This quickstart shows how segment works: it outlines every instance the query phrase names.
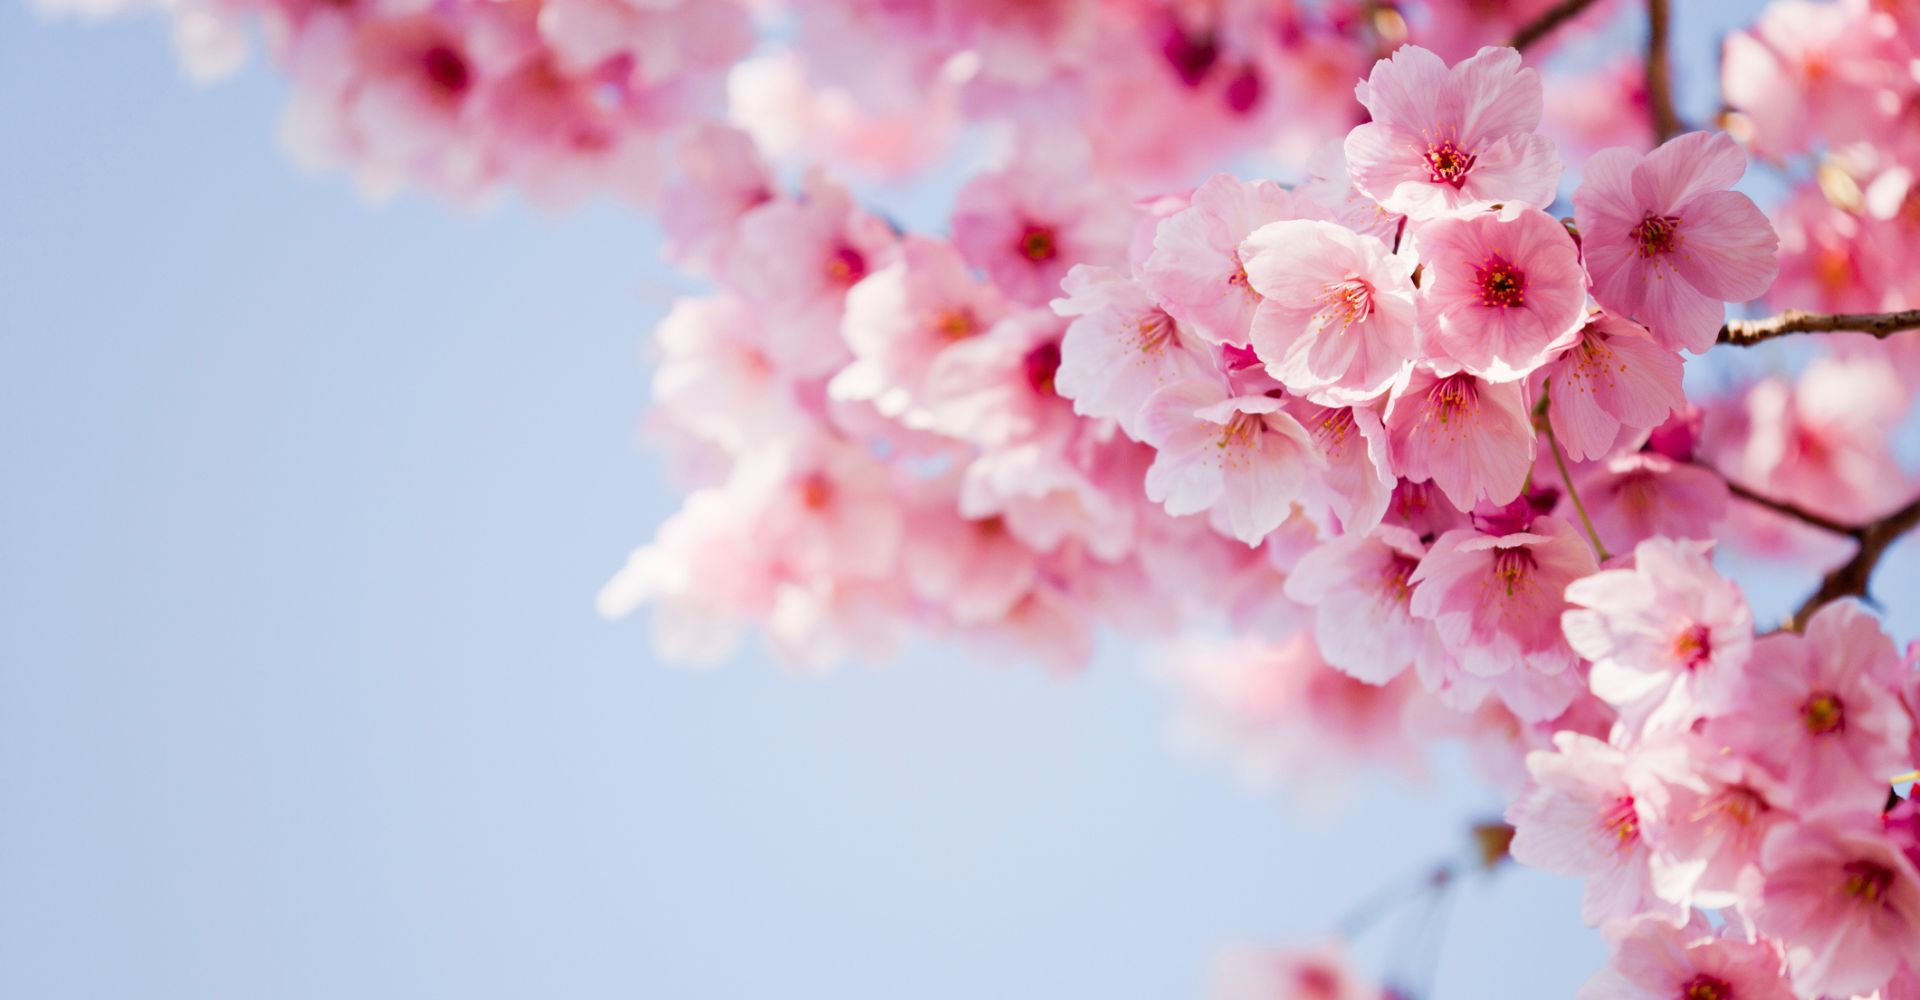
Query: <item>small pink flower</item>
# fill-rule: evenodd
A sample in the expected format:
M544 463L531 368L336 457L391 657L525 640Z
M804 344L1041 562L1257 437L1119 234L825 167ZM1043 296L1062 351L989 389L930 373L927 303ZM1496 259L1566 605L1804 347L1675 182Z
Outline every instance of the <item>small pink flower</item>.
M1873 617L1851 600L1826 605L1809 621L1804 635L1778 631L1755 640L1749 667L1739 673L1732 709L1710 721L1707 733L1766 766L1784 782L1790 804L1804 813L1828 810L1877 814L1884 802L1892 775L1912 769L1906 753L1912 724L1896 690L1903 668L1890 640Z
M1766 217L1746 195L1729 190L1745 170L1747 156L1725 133L1694 132L1672 139L1647 155L1623 147L1605 150L1588 160L1573 200L1595 298L1608 310L1643 322L1664 347L1702 353L1714 343L1724 317L1724 303L1749 301L1764 295L1777 273L1778 239Z
M1575 666L1576 656L1563 637L1560 624L1568 584L1593 574L1598 567L1588 542L1572 526L1556 517L1537 517L1524 529L1496 535L1469 528L1451 531L1437 539L1413 575L1412 613L1433 621L1449 650L1459 656L1465 669L1486 677L1519 671L1557 676Z
M1249 544L1255 544L1289 518L1309 476L1317 474L1326 464L1306 429L1271 396L1233 396L1219 379L1201 378L1168 385L1147 400L1140 427L1144 440L1159 450L1145 481L1147 496L1176 516L1217 509L1230 534Z
M1796 990L1803 996L1847 996L1871 993L1887 985L1900 970L1904 959L1913 958L1915 941L1920 939L1920 875L1891 839L1872 827L1803 823L1782 826L1769 835L1763 849L1764 889L1753 921L1761 931L1783 943Z
M1241 247L1248 281L1262 299L1252 318L1252 344L1272 375L1290 390L1328 404L1362 402L1382 395L1415 355L1413 263L1390 252L1384 243L1328 221L1286 221L1270 223L1255 231Z
M1506 820L1516 828L1510 851L1517 862L1556 874L1587 878L1581 916L1592 927L1645 914L1676 926L1686 920L1683 908L1661 900L1652 892L1641 808L1630 785L1630 761L1622 752L1600 740L1574 732L1558 732L1554 737L1554 750L1528 753L1527 766L1533 780L1531 787L1507 809Z
M1084 157L1034 154L1004 170L977 176L957 193L952 220L953 241L971 265L984 271L1007 298L1025 305L1044 305L1058 294L1063 280L1075 264L1118 265L1124 263L1132 214L1125 197L1105 184L1087 182Z
M1190 206L1160 221L1154 240L1154 248L1140 272L1140 281L1156 294L1168 311L1210 342L1244 345L1261 293L1251 286L1242 243L1255 231L1278 220L1330 218L1328 211L1313 201L1283 189L1271 181L1244 182L1226 174L1216 174L1194 192Z
M1780 955L1771 942L1743 940L1728 927L1717 933L1698 913L1683 928L1662 920L1644 918L1633 921L1612 945L1608 966L1584 984L1575 1000L1794 1000L1795 994L1786 983Z
M1723 754L1717 746L1691 733L1681 733L1659 748L1659 753L1678 754L1685 764L1638 776L1634 784L1652 850L1650 861L1654 888L1663 899L1686 906L1751 909L1757 884L1758 866L1764 839L1774 827L1793 818L1777 783L1762 768L1738 754Z
M1355 186L1387 210L1419 219L1434 218L1455 210L1501 202L1546 207L1553 198L1561 169L1550 140L1534 134L1543 112L1542 88L1536 71L1522 66L1520 54L1511 48L1487 48L1449 69L1437 54L1408 44L1374 65L1369 79L1356 86L1356 95L1373 119L1349 132L1344 149Z
M1599 535L1609 546L1623 548L1656 536L1701 540L1714 539L1719 523L1725 518L1729 496L1725 480L1710 469L1651 451L1641 451L1608 459L1604 464L1576 473L1579 491Z
M1385 416L1394 466L1404 478L1417 482L1433 481L1457 509L1471 509L1481 500L1497 505L1507 503L1519 496L1531 468L1536 437L1527 416L1521 382L1493 384L1465 373L1444 376L1416 367L1395 390Z
M1520 378L1541 365L1580 325L1586 305L1586 280L1574 242L1563 226L1545 213L1529 207L1510 206L1499 212L1430 221L1416 232L1416 250L1426 267L1420 290L1420 334L1424 350L1432 357L1450 359L1471 373L1502 382Z
M1308 484L1303 499L1308 515L1327 532L1366 533L1382 520L1390 503L1396 480L1390 463L1387 435L1379 414L1372 407L1329 408L1298 401L1289 410L1309 430L1316 451L1326 459L1325 474Z
M1330 539L1297 561L1285 582L1286 595L1293 600L1315 608L1314 635L1327 662L1366 683L1386 683L1414 664L1433 641L1432 623L1414 617L1410 608L1413 586L1410 580L1426 551L1418 537L1405 528L1382 524L1369 534L1349 533Z
M1073 268L1063 283L1064 296L1052 302L1055 313L1072 318L1061 344L1061 363L1055 379L1059 394L1073 401L1075 412L1085 417L1115 419L1129 435L1139 439L1139 416L1145 400L1157 389L1175 382L1211 374L1212 362L1210 348L1172 317L1138 282L1109 268L1084 265Z
M1329 945L1316 950L1239 948L1223 954L1216 963L1210 1000L1382 1000L1383 994L1379 988L1363 982L1337 948Z
M1009 311L995 289L974 278L950 243L923 237L910 237L903 245L901 259L859 281L847 294L842 331L855 359L833 377L828 390L834 399L870 401L881 415L901 420L910 427L926 427L924 379L945 350L986 332Z
M1715 572L1707 558L1708 544L1657 538L1642 542L1634 549L1632 569L1609 569L1576 581L1565 589L1566 600L1575 607L1561 617L1566 637L1575 652L1594 663L1589 682L1594 693L1619 709L1628 724L1684 725L1700 717L1730 707L1738 676L1753 648L1753 618L1739 588Z
M1064 322L1048 310L1035 308L1012 313L978 336L968 337L940 351L927 368L923 383L925 426L939 433L985 446L998 446L1050 432L1063 434L1074 420L1070 405L1057 394L1055 381L1060 363Z
M1623 427L1645 431L1660 424L1674 411L1686 405L1682 387L1683 362L1677 354L1656 344L1643 326L1608 314L1592 315L1572 346L1548 363L1545 370L1549 383L1549 419L1569 458L1578 461L1600 458L1613 448Z

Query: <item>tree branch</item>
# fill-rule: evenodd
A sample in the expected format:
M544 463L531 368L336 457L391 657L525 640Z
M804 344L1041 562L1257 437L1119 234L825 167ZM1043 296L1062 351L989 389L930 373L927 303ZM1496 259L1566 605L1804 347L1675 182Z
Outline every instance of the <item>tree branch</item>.
M1548 35L1566 22L1577 16L1593 4L1594 0L1562 0L1516 31L1508 43L1510 47L1523 51Z
M1860 540L1864 534L1865 528L1846 524L1790 503L1761 494L1731 479L1726 479L1726 485L1733 495L1756 505L1844 537Z
M1669 0L1647 0L1649 27L1646 61L1646 83L1650 113L1657 143L1662 143L1680 133L1683 128L1674 107L1671 89L1671 77L1668 58L1669 12Z
M1734 320L1725 324L1719 334L1719 343L1741 346L1751 346L1776 337L1804 333L1858 332L1878 338L1884 338L1896 333L1920 328L1920 310L1908 310L1896 312L1852 314L1821 314L1789 309L1776 316L1758 320Z
M1833 601L1848 596L1867 598L1871 576L1884 554L1900 537L1920 523L1920 498L1915 498L1903 507L1884 517L1859 528L1857 551L1852 558L1826 575L1817 591L1803 603L1788 622L1787 627L1796 631L1804 628L1809 618L1820 608Z

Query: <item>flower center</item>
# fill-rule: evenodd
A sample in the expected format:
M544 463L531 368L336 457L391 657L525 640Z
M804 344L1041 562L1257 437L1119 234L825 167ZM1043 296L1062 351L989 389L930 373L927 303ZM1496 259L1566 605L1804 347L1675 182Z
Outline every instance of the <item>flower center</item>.
M1708 662L1712 652L1710 631L1707 626L1700 624L1688 624L1673 640L1673 655L1689 670L1696 669Z
M1717 977L1704 973L1698 973L1682 985L1678 1000L1727 1000L1732 994L1731 988L1727 982Z
M1176 331L1175 322L1171 316L1162 309L1154 308L1139 319L1136 325L1138 349L1144 354L1156 355L1162 352L1174 336Z
M1801 708L1801 714L1807 731L1814 736L1825 735L1842 730L1845 724L1844 708L1840 699L1831 692L1819 692L1808 698Z
M798 485L801 502L808 510L819 511L828 507L833 500L835 491L832 483L825 475L815 472L802 477Z
M1638 245L1638 254L1645 259L1670 254L1681 243L1678 228L1680 220L1673 216L1657 216L1648 211L1630 235Z
M1630 795L1619 796L1602 816L1601 822L1604 829L1614 836L1617 848L1624 849L1638 841L1638 821L1634 798Z
M1052 227L1034 224L1028 224L1023 231L1019 243L1020 253L1031 262L1040 263L1053 259L1057 254L1057 241L1055 231Z
M1477 387L1473 378L1462 373L1437 381L1428 392L1429 413L1426 419L1444 424L1463 418L1471 418L1477 410Z
M1357 277L1349 277L1341 281L1324 285L1316 301L1321 305L1319 316L1338 322L1343 332L1356 323L1366 321L1371 315L1373 308L1372 296L1374 289L1369 283Z
M1535 564L1532 554L1523 548L1507 548L1499 551L1494 560L1492 582L1503 590L1507 599L1519 595L1524 596L1529 589Z
M949 341L963 340L978 332L979 323L972 311L961 307L940 309L932 316L931 325L938 336Z
M1894 878L1894 873L1890 868L1868 860L1853 860L1842 866L1846 876L1844 890L1847 895L1863 903L1881 903Z
M1061 362L1061 352L1059 341L1047 341L1031 349L1025 357L1023 363L1025 374L1030 386L1037 395L1052 395L1055 391L1055 378Z
M1264 422L1261 415L1242 412L1238 412L1223 426L1215 447L1223 451L1251 446L1264 428Z
M1476 161L1476 157L1463 151L1451 140L1445 140L1428 146L1424 157L1429 169L1429 178L1432 183L1446 183L1457 190L1463 186Z
M1525 302L1526 278L1524 273L1505 258L1497 254L1490 254L1483 263L1476 267L1474 281L1479 293L1482 306L1492 308L1507 308L1523 306Z
M465 59L451 47L444 45L434 45L421 56L423 73L434 86L448 95L459 96L466 92L471 82L471 72Z
M840 244L829 254L824 267L825 273L830 283L843 287L848 287L862 279L867 274L864 256L857 250L847 244Z

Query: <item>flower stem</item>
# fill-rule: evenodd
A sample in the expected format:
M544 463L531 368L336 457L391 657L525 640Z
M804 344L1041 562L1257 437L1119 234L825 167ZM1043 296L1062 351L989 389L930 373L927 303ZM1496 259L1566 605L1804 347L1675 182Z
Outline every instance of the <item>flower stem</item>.
M1570 498L1599 561L1605 563L1610 557L1595 528L1573 482L1570 471L1549 419L1539 419L1538 424L1546 436L1562 482ZM1542 410L1546 400L1543 392Z

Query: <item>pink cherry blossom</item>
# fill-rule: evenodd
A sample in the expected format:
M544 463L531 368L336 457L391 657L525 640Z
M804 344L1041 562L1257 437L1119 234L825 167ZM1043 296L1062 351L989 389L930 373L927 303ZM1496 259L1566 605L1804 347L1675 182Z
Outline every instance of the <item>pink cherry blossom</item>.
M1395 484L1385 427L1378 413L1370 406L1331 408L1298 401L1289 410L1309 431L1316 451L1325 459L1325 473L1307 483L1302 499L1307 515L1329 532L1365 533L1381 522L1391 501Z
M1598 314L1589 318L1574 343L1544 367L1549 387L1549 419L1569 458L1582 460L1602 458L1611 450L1623 428L1648 430L1665 421L1670 413L1686 405L1681 383L1683 363L1678 355L1657 345L1642 326L1608 314Z
M1892 644L1875 620L1854 602L1844 601L1825 606L1808 622L1805 635L1777 631L1754 641L1749 669L1739 672L1733 710L1710 721L1709 734L1766 766L1782 780L1792 806L1877 813L1883 804L1891 775L1912 769L1906 755L1912 722L1893 687L1902 667Z
M1056 387L1061 395L1072 400L1075 412L1085 417L1115 419L1130 435L1139 438L1139 417L1146 399L1159 388L1189 378L1201 377L1211 372L1211 357L1206 345L1171 316L1139 283L1107 267L1075 266L1063 283L1064 296L1051 304L1056 313L1072 318L1063 337Z
M1516 829L1510 850L1515 861L1554 873L1587 879L1581 917L1593 926L1643 915L1678 927L1687 919L1681 907L1660 900L1652 890L1641 809L1628 778L1632 762L1620 751L1597 739L1574 732L1559 732L1553 738L1553 749L1531 752L1526 759L1533 785L1507 809L1506 818Z
M1723 319L1726 301L1743 302L1763 296L1777 273L1778 236L1750 198L1730 189L1745 170L1746 156L1724 133L1695 132L1675 138L1645 156L1625 147L1604 150L1586 163L1582 183L1572 199L1596 298L1606 309L1643 322L1664 347L1702 353L1713 344Z
M1590 681L1593 692L1619 709L1629 723L1686 724L1701 716L1732 708L1737 676L1751 655L1753 618L1739 589L1715 572L1707 558L1708 545L1657 538L1642 542L1634 549L1632 569L1607 569L1571 583L1564 594L1572 608L1561 617L1566 637L1575 652L1593 663Z
M1576 1000L1706 1000L1793 1000L1795 994L1785 979L1782 960L1772 942L1743 940L1727 929L1717 932L1697 915L1682 928L1659 919L1636 919L1612 945L1608 965L1583 986Z
M1599 536L1611 547L1624 548L1657 536L1701 540L1712 539L1726 514L1729 497L1726 481L1712 470L1649 450L1616 456L1576 474L1577 487Z
M1363 982L1338 948L1329 945L1312 950L1239 948L1223 954L1216 963L1210 1000L1386 1000L1381 990Z
M1423 654L1439 655L1432 650L1435 638L1431 623L1414 617L1411 610L1412 576L1425 553L1425 547L1413 532L1395 525L1381 525L1369 533L1350 532L1327 541L1297 561L1285 584L1288 598L1315 608L1314 626L1321 653L1328 663L1367 683L1384 683L1403 672Z
M1913 942L1920 937L1920 874L1891 840L1871 827L1807 823L1783 825L1768 836L1763 849L1764 888L1753 922L1764 933L1783 943L1795 990L1804 996L1869 994L1887 985L1913 953Z
M1516 671L1556 675L1574 668L1576 657L1561 633L1560 619L1568 604L1564 595L1569 584L1598 569L1590 545L1571 525L1554 517L1537 517L1521 530L1492 535L1473 528L1450 531L1437 539L1412 576L1411 613L1432 621L1445 643L1467 670L1488 677Z
M1646 823L1645 834L1651 846L1650 865L1654 889L1661 898L1680 905L1750 911L1759 882L1759 862L1765 838L1779 824L1794 821L1781 788L1763 768L1739 755L1721 753L1713 743L1691 732L1661 737L1658 752L1685 762L1634 777L1634 789Z
M1490 380L1504 382L1524 376L1542 364L1580 325L1586 305L1586 280L1574 242L1563 226L1538 209L1510 206L1500 211L1432 221L1419 228L1414 246L1426 268L1420 287L1419 328L1424 351Z
M956 194L952 225L954 243L972 266L984 270L1006 298L1025 305L1044 305L1058 295L1064 278L1075 264L1116 265L1123 261L1131 218L1125 200L1107 186L1086 181L1084 162L1070 157L1041 158L1035 155L1032 162L1020 161L999 172L979 175Z
M1325 221L1283 221L1259 227L1242 245L1248 282L1261 300L1252 318L1252 344L1271 374L1290 390L1328 404L1362 402L1383 395L1415 355L1413 263L1394 254L1378 240Z
M1194 191L1190 206L1160 221L1154 240L1154 250L1144 265L1140 278L1174 317L1190 325L1202 338L1214 343L1246 344L1250 324L1262 294L1251 285L1243 244L1254 231L1282 219L1328 219L1328 210L1269 181L1243 182L1227 174L1217 174Z
M1456 508L1470 509L1481 500L1497 505L1513 501L1523 488L1533 456L1536 438L1528 420L1522 385L1516 382L1494 384L1465 373L1443 376L1416 367L1394 391L1385 417L1394 465L1403 477L1416 482L1433 481Z
M1487 48L1450 68L1434 53L1409 44L1375 65L1369 78L1356 87L1356 95L1373 119L1348 134L1344 151L1357 188L1388 210L1418 219L1434 218L1455 210L1503 202L1545 207L1552 201L1561 168L1550 141L1534 134L1543 110L1542 88L1536 71L1522 66L1519 52L1505 48Z
M1220 380L1204 378L1175 383L1160 390L1147 400L1140 426L1144 440L1159 450L1145 480L1146 495L1176 516L1217 509L1232 536L1252 546L1287 519L1304 486L1303 480L1326 466L1306 429L1283 409L1281 401L1269 396L1233 396Z

